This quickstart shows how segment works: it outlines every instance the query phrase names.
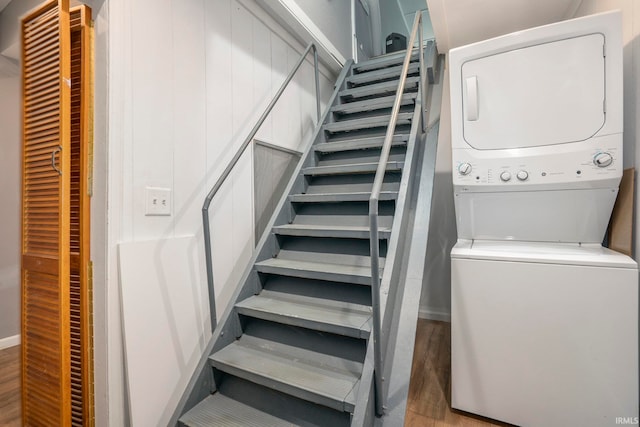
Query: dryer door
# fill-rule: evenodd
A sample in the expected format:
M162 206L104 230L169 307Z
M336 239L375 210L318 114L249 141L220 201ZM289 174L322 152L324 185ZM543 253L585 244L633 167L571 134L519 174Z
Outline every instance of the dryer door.
M605 77L604 36L598 33L518 49L465 62L462 67L464 140L475 149L484 150L533 147L581 141L592 137L604 124Z

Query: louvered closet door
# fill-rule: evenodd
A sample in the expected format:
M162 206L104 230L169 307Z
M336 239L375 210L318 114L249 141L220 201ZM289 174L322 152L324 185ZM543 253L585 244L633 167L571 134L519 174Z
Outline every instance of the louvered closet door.
M84 4L70 10L71 33L71 132L70 257L70 301L71 393L72 426L90 427L94 425L93 406L93 369L92 314L89 247L90 249L90 196L89 175L92 159L92 109L93 97L92 64L92 38L91 9Z
M48 1L25 17L22 22L23 143L22 222L22 363L23 426L68 426L71 421L70 374L69 255L70 233L70 33L68 0Z

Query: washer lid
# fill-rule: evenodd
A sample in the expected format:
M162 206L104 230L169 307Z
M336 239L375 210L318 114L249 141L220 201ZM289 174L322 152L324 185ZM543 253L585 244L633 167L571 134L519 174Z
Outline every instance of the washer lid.
M465 62L461 68L463 135L465 141L473 148L483 150L535 147L581 141L590 138L602 128L605 122L605 63L604 50L605 38L603 34L595 33L521 48L487 56Z
M458 240L451 253L451 257L457 259L469 259L537 263L587 266L600 267L637 269L637 264L632 258L596 244L544 243L535 242Z

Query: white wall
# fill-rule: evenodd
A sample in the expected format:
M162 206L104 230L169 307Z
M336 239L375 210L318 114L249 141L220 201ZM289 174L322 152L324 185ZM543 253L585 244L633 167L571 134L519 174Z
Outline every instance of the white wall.
M476 0L427 0L430 15L433 22L433 28L441 53L448 53L449 49L517 31L560 21L572 17L582 0L539 0L535 1L525 0L484 0L480 2Z
M263 7L277 22L300 42L306 45L313 42L317 49L319 59L327 66L337 74L347 60L353 57L352 50L352 33L353 35L351 5L354 0L251 0Z
M171 238L193 234L202 239L201 208L204 197L244 139L253 124L298 58L303 48L251 0L137 0L109 0L109 130L107 176L108 221L106 283L107 308L104 321L107 326L107 388L103 392L104 415L110 418L103 425L122 425L125 421L123 394L124 389L117 258L117 243ZM222 313L253 250L252 155L249 149L212 205L213 256L218 314ZM307 62L257 136L261 140L300 151L307 141L316 117L312 66ZM167 217L145 217L144 196L146 186L172 188L174 215ZM320 79L325 102L333 89L334 76L325 70Z
M19 46L20 17L43 2L39 0L12 0L0 14L0 53L9 56L16 60L19 60L20 51Z
M640 150L638 146L640 142L640 125L638 124L640 111L640 5L637 0L583 0L575 13L575 17L578 17L600 12L617 9L621 10L623 17L622 21L624 50L624 144L623 160L625 168L635 167L637 176L640 159ZM637 201L640 195L640 188L636 185L636 200L634 228L635 234L635 260L640 260L637 249L640 244L640 234L637 227L640 222L640 212L638 208Z
M353 21L355 23L354 36L354 41L356 45L354 48L357 53L356 58L357 62L361 62L368 59L374 55L374 43L378 44L378 38L374 39L373 32L373 22L378 20L372 20L372 11L369 2L362 0L353 0L353 10L354 14Z
M352 58L351 9L351 1L341 0L294 0L295 2L313 22L320 30L334 45L343 56L345 58Z
M381 17L381 36L382 53L386 53L386 38L392 32L404 35L407 39L407 44L413 27L416 11L423 10L423 39L428 40L434 38L434 33L430 18L426 0L379 0L380 13Z
M409 34L413 26L416 12L419 10L423 10L423 39L428 40L434 38L434 33L428 9L427 8L427 0L397 0L400 6L407 29L407 33Z
M20 334L20 198L21 178L20 105L20 77L6 77L0 76L0 201L0 267L0 340Z
M382 54L386 53L385 44L387 36L392 33L398 33L407 37L407 44L410 35L404 19L403 13L398 2L395 0L379 0L381 20L381 42L383 47Z

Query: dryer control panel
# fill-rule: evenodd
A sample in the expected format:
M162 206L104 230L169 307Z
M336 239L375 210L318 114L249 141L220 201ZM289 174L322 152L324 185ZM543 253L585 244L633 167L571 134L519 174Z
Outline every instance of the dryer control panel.
M514 158L512 149L500 156L500 150L488 152L476 150L453 149L453 185L466 187L468 191L502 191L533 190L550 186L575 187L598 187L597 181L608 181L621 178L623 169L619 144L614 141L607 145L604 140L620 139L620 135L614 135L609 138L601 138L600 144L591 144L579 151L562 152L555 149L553 154L543 152L550 150L541 148L529 150L519 150L523 155Z

